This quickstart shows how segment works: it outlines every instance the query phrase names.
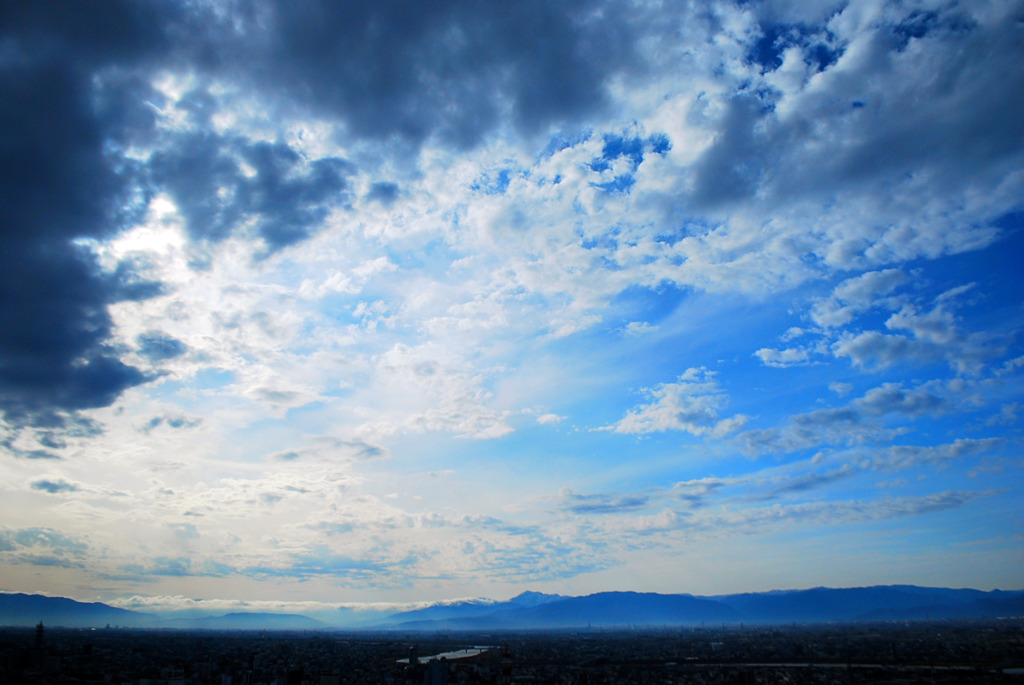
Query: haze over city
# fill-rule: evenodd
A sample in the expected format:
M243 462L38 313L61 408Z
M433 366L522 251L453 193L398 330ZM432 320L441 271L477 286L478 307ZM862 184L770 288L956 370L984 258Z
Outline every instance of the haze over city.
M308 613L331 606L396 610L467 597L511 598L525 590L574 596L612 590L710 595L792 588L904 585L1021 590L1024 362L1021 260L1024 240L1024 3L1008 1L518 2L110 2L3 2L0 18L0 591L51 595L145 611L248 610Z

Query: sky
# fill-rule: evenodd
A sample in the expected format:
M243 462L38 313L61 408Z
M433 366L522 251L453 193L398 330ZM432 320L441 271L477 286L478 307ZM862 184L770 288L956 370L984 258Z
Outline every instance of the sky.
M859 0L484 2L106 1L73 3L3 2L0 22L0 590L59 595L131 608L396 606L469 597L507 598L526 590L575 595L611 590L704 594L882 584L1021 589L1024 564L1022 425L1024 381L1024 3Z

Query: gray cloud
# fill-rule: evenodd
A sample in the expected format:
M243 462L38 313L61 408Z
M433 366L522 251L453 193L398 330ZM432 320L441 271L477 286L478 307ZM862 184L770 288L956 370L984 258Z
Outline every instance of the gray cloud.
M266 5L247 22L246 49L237 51L252 63L243 65L256 88L273 88L316 111L341 117L355 135L384 139L396 136L415 143L433 135L462 147L472 146L509 116L518 129L535 133L557 122L578 119L604 105L606 80L635 62L629 9L607 1L558 4L531 1L511 4L446 0L425 6L398 2L360 3L307 2Z
M57 494L67 492L73 492L79 490L78 486L67 482L61 479L54 480L42 479L32 483L31 486L33 489L43 491L52 494Z
M264 240L268 253L306 239L326 216L332 207L346 204L350 200L346 178L353 170L352 165L341 158L328 157L310 161L285 143L250 142L243 139L203 133L190 135L184 140L175 139L173 147L155 153L150 164L154 184L169 191L185 217L190 234L196 239L218 241L230 235L240 223L253 219L257 233ZM240 166L248 164L254 173L245 174Z
M70 537L52 528L40 527L14 529L4 528L0 529L0 554L4 555L6 561L14 563L23 563L36 564L41 558L58 561L57 565L68 566L81 564L74 561L89 551L89 545L81 540Z
M765 103L754 94L744 93L735 97L729 102L726 113L717 125L717 141L701 158L695 166L696 177L693 194L696 205L701 208L709 208L748 199L762 183L770 152L764 148L770 144L759 139L755 130L765 117Z
M877 500L856 500L802 503L747 509L740 512L731 521L729 517L722 517L716 522L707 521L712 529L726 530L733 526L744 532L763 531L765 526L793 521L823 524L835 524L860 521L888 520L929 514L963 507L978 499L993 494L988 492L950 490L917 497L886 498Z
M885 418L906 418L913 419L925 416L937 416L953 411L955 404L949 392L936 382L929 382L908 389L897 383L887 383L867 391L844 406L820 409L791 416L783 427L749 430L738 435L737 440L752 454L793 452L826 444L847 445L893 438L906 430L886 427Z
M864 414L852 406L822 409L792 416L784 427L779 428L757 429L743 432L736 437L749 453L757 455L765 453L787 453L827 444L847 444L864 442L886 436L891 436L892 432L875 422L865 420Z
M648 505L649 497L645 495L637 495L606 493L598 493L586 495L568 491L562 495L561 510L576 514L612 514L641 509Z
M984 363L1005 354L1007 347L1006 341L991 338L988 334L955 335L948 343L939 343L927 337L938 333L932 331L923 337L910 337L873 331L863 331L858 333L841 335L831 346L832 353L839 358L848 358L857 366L875 370L884 369L897 364L925 365L938 362L944 362L960 373L979 374L984 367ZM908 328L912 325L908 321L896 325ZM891 318L887 325L894 322ZM915 333L922 333L919 328Z
M891 471L907 469L925 464L941 464L956 459L988 453L1004 444L1004 440L999 438L961 439L949 444L929 446L895 445L882 450L871 457L871 468Z
M156 332L150 332L139 335L136 341L139 346L140 353L152 362L165 361L183 355L187 350L187 346L180 341L170 336Z
M671 494L688 503L694 508L704 506L707 500L724 488L737 483L737 479L725 479L713 477L707 477L677 483L671 487Z
M764 500L774 500L789 494L805 492L819 488L850 477L858 473L858 469L849 464L845 464L839 468L825 472L811 472L785 478L755 496L755 499Z
M342 580L358 580L384 582L395 564L369 559L361 559L339 554L322 545L314 545L308 551L291 555L285 564L270 566L251 566L237 570L241 574L259 577L276 577L302 579L320 576L328 576Z
M927 446L905 445L894 445L877 449L851 451L845 455L852 460L834 469L819 472L813 471L772 479L768 487L751 495L750 499L757 501L774 500L796 493L811 491L857 475L867 470L898 471L928 465L942 465L957 459L977 456L989 453L1003 445L1005 441L999 438L967 439L960 438L951 443ZM811 463L818 463L816 458Z
M191 575L191 560L186 557L168 558L170 557L155 557L152 567L147 572L153 575L173 576L182 577Z
M157 416L152 418L143 425L141 429L143 432L148 433L159 427L164 426L174 429L193 428L202 424L202 419L198 418L192 418L179 414L170 414L162 416Z
M926 384L910 390L905 389L898 383L886 383L881 386L871 389L853 403L858 408L871 415L877 416L894 413L912 417L927 415L939 415L953 409L954 403L950 398L933 392L942 390L935 384Z
M58 455L43 449L23 449L15 445L15 440L7 437L0 441L0 446L9 453L18 458L35 460L40 459L49 459L58 460L62 458ZM58 439L53 437L51 434L45 432L37 435L37 440L44 446L55 449L59 449L63 446Z
M366 196L367 200L375 201L389 208L398 197L400 192L398 184L389 182L379 182L373 184Z
M307 460L346 461L363 461L383 458L388 455L387 449L359 440L344 440L328 436L315 437L313 447L298 448L280 451L268 455L268 459L284 461Z
M20 457L28 459L61 459L60 456L53 453L42 450L29 450L25 451L19 450L14 453Z
M883 298L907 280L906 274L899 268L867 272L844 281L837 286L830 297L816 303L811 312L811 319L820 326L829 327L843 326L853 320L855 316L875 307L888 305L888 300Z
M745 94L735 98L719 124L720 138L704 155L698 167L695 195L700 202L716 204L759 195L780 199L828 193L837 188L892 181L911 171L927 175L938 187L951 189L973 184L972 176L983 183L1019 167L1024 141L1024 127L1013 113L1024 107L1024 49L1019 38L1020 7L1004 6L1005 16L998 20L977 21L956 4L937 9L924 31L917 28L914 11L892 4L882 14L891 23L872 33L853 37L859 40L857 55L829 66L813 92L800 99L801 109L780 115L774 108L779 94L770 91ZM780 34L770 25L764 35ZM804 49L805 60L814 53ZM782 45L776 39L775 54ZM827 145L828 154L819 153Z
M875 505L871 518L883 519L922 515L962 507L979 498L990 496L995 493L989 492L955 491L950 490L919 497L882 500Z
M109 580L129 580L137 582L153 582L158 576L175 577L186 577L200 574L193 569L191 557L169 557L159 556L153 558L148 564L126 564L119 567L120 573L102 576Z
M865 500L843 500L799 502L737 507L729 504L695 513L681 514L675 513L649 520L637 520L635 526L628 529L634 534L648 536L684 530L688 535L720 537L734 535L763 535L791 525L830 526L857 522L880 521L925 515L965 507L975 501L996 494L991 491L964 491L948 490L921 496L899 497ZM776 490L768 492L764 497L748 497L748 501L769 500L791 492L797 492L840 480L857 472L854 467L844 467L833 471L819 474L808 474L780 482Z

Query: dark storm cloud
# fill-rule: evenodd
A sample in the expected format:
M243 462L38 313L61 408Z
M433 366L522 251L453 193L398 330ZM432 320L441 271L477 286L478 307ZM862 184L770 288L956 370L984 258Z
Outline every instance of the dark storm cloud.
M193 129L185 134L156 130L156 115L168 102L150 85L158 73L188 73L258 91L267 106L304 111L335 121L352 136L420 142L431 136L466 148L509 120L519 131L534 132L591 114L604 103L607 78L637 62L630 47L628 18L619 10L594 3L483 3L455 0L432 3L256 3L239 7L111 0L74 3L5 2L0 12L0 240L0 412L18 423L58 426L75 418L67 413L112 404L123 391L150 379L144 372L122 362L110 342L112 323L106 305L119 300L149 298L162 292L161 284L144 281L130 262L104 273L81 241L105 239L139 220L151 194L167 190L177 201L193 238L214 242L228 236L241 222L252 219L267 254L299 242L315 231L332 207L348 203L350 163L334 158L308 160L284 143L252 142L207 130L220 103L202 87L187 93L175 106L188 113ZM398 189L383 182L372 187L369 198L388 204ZM158 149L150 164L124 152L139 144ZM142 352L164 358L175 350L157 343ZM242 173L242 161L256 174Z
M0 13L0 161L0 242L0 411L16 422L55 426L68 422L65 412L109 405L126 389L149 379L143 372L122 362L108 343L112 324L106 305L117 300L146 298L161 292L160 285L138 278L131 263L120 264L112 274L101 271L94 258L74 241L107 238L139 218L145 205L144 168L119 154L123 147L152 137L155 120L150 102L158 98L137 71L148 66L166 65L171 58L169 37L184 19L172 15L173 7L156 4L108 2L94 3L5 3ZM300 238L319 210L300 204L299 209L270 211L272 225L261 230L272 248ZM261 188L250 190L251 203L260 207L307 193L270 175ZM329 170L314 180L332 176Z
M0 13L0 204L4 207L0 227L0 411L17 421L53 425L62 423L60 412L108 405L125 389L146 381L146 374L121 362L107 343L112 325L106 307L109 302L147 296L154 288L134 276L130 265L124 265L113 275L102 273L92 257L72 241L107 237L125 226L141 209L135 176L137 165L116 155L116 149L153 126L145 107L148 85L110 69L121 62L144 62L167 45L165 27L171 24L155 4L114 2L59 4L7 2Z
M338 158L324 158L309 162L295 150L283 143L249 142L243 139L204 134L196 134L153 156L151 166L154 184L171 194L185 218L189 232L194 239L216 241L226 237L242 222L255 217L257 232L272 252L305 239L326 216L331 206L345 203L349 198L345 177L354 170L350 163ZM242 163L252 170L249 174L243 172Z
M462 147L472 146L511 113L513 125L526 132L539 131L554 123L578 119L604 104L604 86L610 75L635 62L629 32L630 15L615 6L593 2L553 3L538 1L491 3L444 0L427 4L396 1L364 3L310 2L277 4L257 18L270 30L255 38L261 70L253 73L255 87L271 83L293 98L320 111L342 116L355 135L382 138L397 136L415 142L433 135Z

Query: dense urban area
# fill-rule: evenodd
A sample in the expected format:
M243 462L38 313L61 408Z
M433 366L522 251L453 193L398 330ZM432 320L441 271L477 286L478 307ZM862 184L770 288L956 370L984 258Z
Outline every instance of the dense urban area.
M288 685L516 683L528 684L819 683L1024 683L1024 619L994 621L946 621L758 627L698 627L657 630L471 634L457 633L234 632L106 629L65 629L40 625L0 629L0 683L105 683L143 685Z

